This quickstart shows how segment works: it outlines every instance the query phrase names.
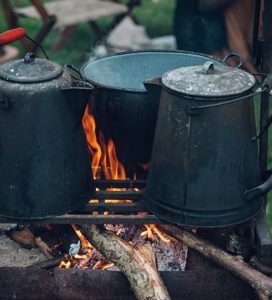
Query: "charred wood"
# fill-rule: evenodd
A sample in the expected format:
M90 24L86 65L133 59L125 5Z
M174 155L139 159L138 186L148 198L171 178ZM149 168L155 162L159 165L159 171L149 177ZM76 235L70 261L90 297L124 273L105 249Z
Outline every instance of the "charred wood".
M58 266L65 258L64 256L60 256L60 257L50 259L37 263L36 263L29 267L32 268L39 268L45 270L50 270Z

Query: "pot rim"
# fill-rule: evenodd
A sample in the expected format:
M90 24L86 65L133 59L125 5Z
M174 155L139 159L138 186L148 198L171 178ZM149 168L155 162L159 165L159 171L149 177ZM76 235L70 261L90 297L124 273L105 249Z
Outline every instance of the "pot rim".
M149 50L147 49L145 50L127 51L108 55L104 57L99 58L92 61L87 61L89 62L84 63L80 69L80 73L83 78L94 85L95 87L100 88L109 89L122 92L136 93L145 94L148 92L145 88L141 89L129 88L122 88L107 84L99 83L87 78L87 77L84 73L84 69L91 64L96 62L99 61L113 57L117 57L125 55L130 55L146 53L151 53L157 54L155 53L177 54L194 55L209 59L210 60L216 61L221 64L223 65L227 65L226 63L219 59L213 56L201 53L189 51L179 50L155 50L153 49ZM148 79L147 77L143 82ZM162 75L158 77L160 77L164 74L160 74Z
M176 96L182 97L186 99L186 100L208 102L209 102L230 101L248 95L248 99L252 97L251 93L256 89L257 84L255 82L255 85L248 90L243 92L231 95L217 96L208 96L200 95L202 96L196 95L186 94L186 93L175 91L169 88L162 83L162 88L171 94L172 94ZM246 101L246 99L243 100Z

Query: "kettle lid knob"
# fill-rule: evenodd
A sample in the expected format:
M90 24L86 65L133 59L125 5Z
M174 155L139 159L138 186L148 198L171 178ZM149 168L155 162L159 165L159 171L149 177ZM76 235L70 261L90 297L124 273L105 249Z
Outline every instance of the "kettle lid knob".
M24 63L30 63L36 60L34 59L36 58L34 53L30 52L28 54L27 52L24 58Z
M214 67L214 63L212 61L208 61L203 64L203 68L202 69L204 74L209 74L214 73L215 69Z

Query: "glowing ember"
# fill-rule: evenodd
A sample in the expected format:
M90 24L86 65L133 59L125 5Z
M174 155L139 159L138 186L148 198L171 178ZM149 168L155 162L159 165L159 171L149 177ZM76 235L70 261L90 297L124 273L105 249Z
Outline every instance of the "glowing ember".
M112 265L113 267L113 263L109 262L109 263L105 265L102 267L100 268L103 270L105 270L111 267Z
M147 238L152 241L156 238L154 236L153 232L154 233L162 240L166 243L169 243L171 241L170 237L160 231L155 224L150 224L152 225L144 225L146 229L146 231L143 231L141 234L141 236L143 236L147 235Z
M69 269L71 266L71 262L69 261L66 262L62 261L59 266L59 268L64 268Z

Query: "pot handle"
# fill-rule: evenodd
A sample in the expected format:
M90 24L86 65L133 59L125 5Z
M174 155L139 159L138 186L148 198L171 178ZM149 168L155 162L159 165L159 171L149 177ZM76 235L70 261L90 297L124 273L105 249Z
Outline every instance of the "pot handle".
M161 77L156 77L154 78L148 79L143 82L144 85L147 91L147 93L150 93L152 95L159 95L161 91L162 85Z
M90 95L94 87L89 83L86 81L77 80L73 80L71 86L67 87L61 88L61 90L64 94L67 100L68 106L74 117L75 122L75 126L77 127L81 126L82 120L83 115Z
M230 67L237 68L241 68L243 64L243 58L237 53L231 53L227 55L223 58L222 62L227 65L228 65L227 62L230 58L234 57L238 58L238 62L236 66L233 67L233 66Z
M247 201L250 201L260 197L264 195L269 192L272 188L272 175L270 175L270 176L265 182L258 186L249 190L245 191L245 196Z
M255 92L236 98L232 100L225 101L214 104L203 105L197 106L191 106L187 108L187 113L190 114L196 114L198 110L204 109L217 107L234 103L245 99L253 97L262 93L266 91L260 88L255 91Z
M80 72L76 67L71 64L65 64L64 67L70 74L72 78L76 80L80 80L85 81L85 80L82 76ZM75 74L78 76L73 75Z

